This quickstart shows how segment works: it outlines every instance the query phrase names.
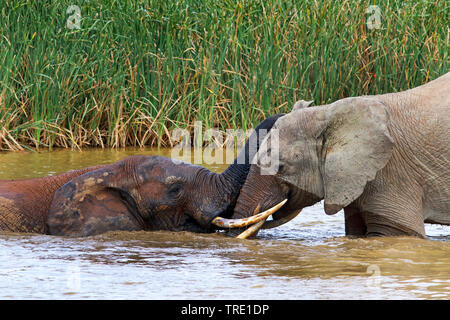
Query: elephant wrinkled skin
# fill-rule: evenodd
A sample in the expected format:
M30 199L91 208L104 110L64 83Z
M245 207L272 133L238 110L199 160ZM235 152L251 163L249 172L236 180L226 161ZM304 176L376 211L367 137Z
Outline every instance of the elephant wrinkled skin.
M334 214L344 208L346 234L356 236L374 235L389 236L405 235L425 237L424 222L450 225L450 72L424 85L398 93L346 98L327 105L308 108L297 108L278 120L261 145L237 201L233 218L245 217L259 205L262 211L288 197L288 201L282 209L273 215L274 220L284 219L288 220L302 209L323 199L326 214ZM272 175L263 175L262 170L273 152L270 142L276 131L279 140L278 171Z

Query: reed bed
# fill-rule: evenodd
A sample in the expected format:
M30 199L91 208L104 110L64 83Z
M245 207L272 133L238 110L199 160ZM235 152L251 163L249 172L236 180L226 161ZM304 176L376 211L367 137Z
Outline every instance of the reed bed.
M268 115L288 111L297 99L314 100L316 104L328 103L344 97L398 91L417 86L448 72L449 26L449 4L446 0L422 1L361 1L351 0L285 1L181 0L177 1L65 0L1 0L0 5L0 150L17 150L62 147L66 148L144 146L172 146L171 131L176 128L193 128L194 121L201 121L204 128L251 128ZM379 5L380 28L370 29L367 24L372 15L366 11L370 5ZM70 5L80 8L79 29L68 26L67 21L75 21Z

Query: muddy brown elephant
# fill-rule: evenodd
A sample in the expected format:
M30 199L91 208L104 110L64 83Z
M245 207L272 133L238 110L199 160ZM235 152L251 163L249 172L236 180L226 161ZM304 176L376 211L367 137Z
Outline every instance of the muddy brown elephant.
M0 181L0 230L19 232L45 233L53 235L88 236L114 230L162 230L204 232L210 232L219 228L252 224L265 215L261 214L254 218L237 221L225 219L232 214L236 199L250 167L249 160L253 158L260 141L282 114L278 114L270 117L261 122L253 133L256 143L256 147L247 142L240 154L222 174L214 173L200 166L176 162L171 159L157 156L133 156L109 165L92 167L43 178L12 181Z
M346 98L327 105L296 109L278 120L261 145L236 204L232 218L246 217L259 207L262 211L287 198L286 204L273 215L274 220L258 223L264 228L282 224L295 217L304 208L324 199L324 211L331 216L343 208L345 217L345 233L350 236L412 236L425 237L424 222L450 225L450 72L430 82L403 92L369 96ZM279 161L272 175L267 173L275 156ZM272 143L276 137L279 142L277 150ZM251 234L258 233L256 228Z

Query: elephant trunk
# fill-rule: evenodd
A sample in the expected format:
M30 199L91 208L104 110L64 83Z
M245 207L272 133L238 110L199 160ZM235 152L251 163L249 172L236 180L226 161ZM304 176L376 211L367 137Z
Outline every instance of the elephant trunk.
M239 154L230 166L222 173L215 178L221 186L221 194L228 194L227 199L229 200L228 205L225 211L220 214L226 217L231 217L240 191L245 182L251 167L251 162L258 150L261 142L267 134L272 128L275 123L280 117L284 116L284 114L278 114L269 117L261 122L256 128L245 144ZM249 213L238 218L244 218L249 216Z
M248 230L237 237L244 237L256 235L259 229L268 229L277 227L288 222L297 216L305 206L309 206L319 201L320 198L303 190L301 190L290 184L282 181L274 175L262 175L260 169L257 165L252 165L250 171L237 199L232 218L239 219L245 218L253 214L260 209L264 210L280 203L284 199L288 199L284 205L278 211L273 213L272 220L261 223L257 226L253 224L253 231ZM243 228L238 230L232 230L230 233L235 236L238 232L243 232Z
M260 169L256 165L252 165L246 181L243 186L239 194L232 216L233 219L244 219L259 211L264 211L278 205L286 199L286 195L277 182L275 177L270 175L262 175L259 173ZM244 232L244 229L236 229L229 232L232 236ZM274 214L274 221L277 215L284 210L282 209ZM258 230L254 230L254 232L248 232L250 236L256 234ZM265 225L264 224L260 224L259 228Z
M203 195L192 210L194 219L205 229L210 230L213 226L221 228L236 228L240 229L245 227L254 225L266 219L271 214L277 210L272 208L284 199L264 208L264 213L259 214L255 206L249 214L238 215L233 219L229 219L233 214L237 198L242 187L245 182L250 169L252 167L251 162L257 151L261 142L279 118L285 114L277 114L266 119L259 124L251 135L235 160L223 173L217 174L204 169L198 169L195 179L198 193ZM255 217L248 218L253 215Z
M241 228L247 227L266 220L269 216L278 210L284 203L278 204L260 213L258 208L253 213L241 218L231 219L225 217L229 204L235 202L239 191L234 189L222 175L211 172L203 168L199 168L196 179L198 186L197 191L204 196L198 199L199 201L194 207L198 209L192 209L192 216L197 222L201 226L206 230L211 230L211 228L216 227L224 229Z

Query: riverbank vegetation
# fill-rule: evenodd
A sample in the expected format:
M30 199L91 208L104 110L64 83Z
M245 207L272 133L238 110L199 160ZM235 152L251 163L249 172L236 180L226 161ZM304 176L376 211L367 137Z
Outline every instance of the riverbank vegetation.
M353 0L289 1L181 0L177 1L63 0L59 1L1 0L0 5L0 149L5 150L37 149L48 147L80 148L84 147L171 146L170 132L176 128L192 128L195 121L202 121L204 128L250 128L269 115L289 111L296 99L314 100L316 104L328 103L344 97L398 91L417 86L448 72L449 20L449 4L446 0L430 1L421 0L370 2Z

